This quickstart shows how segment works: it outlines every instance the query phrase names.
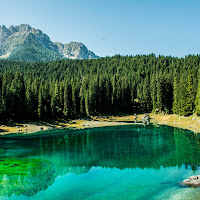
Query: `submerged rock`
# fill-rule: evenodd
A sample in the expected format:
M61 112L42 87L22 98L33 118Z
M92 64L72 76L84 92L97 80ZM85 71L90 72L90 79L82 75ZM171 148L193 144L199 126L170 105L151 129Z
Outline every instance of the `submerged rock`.
M187 186L196 188L199 187L200 187L200 175L196 175L198 176L192 176L182 182Z

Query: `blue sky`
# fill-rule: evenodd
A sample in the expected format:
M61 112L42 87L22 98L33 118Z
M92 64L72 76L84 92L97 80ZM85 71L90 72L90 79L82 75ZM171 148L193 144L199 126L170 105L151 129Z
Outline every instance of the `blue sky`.
M157 55L170 55L180 57L190 54L200 54L200 1L188 0L127 0L70 0L72 1L64 0L0 0L0 24L9 27L10 25L29 24L35 28L41 29L44 33L48 34L50 38L53 42L58 41L64 43L68 43L72 41L82 42L91 50L100 56L111 56L117 54L126 55L147 54L154 53Z

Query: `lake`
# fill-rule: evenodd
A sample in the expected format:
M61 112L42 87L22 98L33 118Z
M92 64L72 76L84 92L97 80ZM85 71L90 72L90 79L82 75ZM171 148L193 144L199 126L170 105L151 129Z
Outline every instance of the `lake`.
M41 200L108 200L112 199L117 200L124 200L128 199L135 200L158 200L171 199L175 200L182 199L200 199L200 189L184 188L179 186L178 182L182 181L192 175L200 174L200 138L190 131L164 126L156 127L152 125L145 128L139 125L128 125L126 126L120 126L96 128L77 130L59 130L49 131L41 136L35 135L35 136L0 138L0 200L24 200L28 199Z

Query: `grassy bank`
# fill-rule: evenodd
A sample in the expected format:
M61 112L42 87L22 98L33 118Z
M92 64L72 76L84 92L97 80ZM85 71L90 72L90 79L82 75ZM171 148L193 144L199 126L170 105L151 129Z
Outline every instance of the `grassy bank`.
M151 121L154 124L167 125L171 126L190 130L196 133L200 133L200 117L193 115L188 117L180 116L173 114L167 115L150 113ZM124 116L118 116L98 117L92 117L93 121L82 121L84 120L77 121L77 119L75 124L73 124L69 125L69 127L77 128L92 127L111 126L118 125L135 124L134 121L134 115L128 115ZM142 122L141 118L145 115L142 114L138 115L138 121Z
M180 128L187 129L192 131L196 133L199 133L200 131L200 117L199 117L196 115L192 115L188 117L180 116L173 114L167 115L161 114L157 114L151 113L150 115L151 119L151 123L163 125L167 125ZM112 117L111 120L124 121L132 121L134 116L132 115L127 115L129 116L116 117ZM138 118L140 121L143 116L144 115L138 115Z
M134 116L132 115L127 115L125 116L113 116L99 117L93 116L92 115L91 120L74 120L67 123L59 122L50 123L38 122L30 122L18 123L6 125L1 125L0 128L0 133L1 135L13 133L18 133L29 134L43 130L43 131L47 130L51 128L59 129L60 128L73 128L77 129L84 128L101 127L108 126L125 125L130 124L136 124L133 122ZM194 115L187 117L180 116L172 114L171 115L155 114L151 113L150 115L151 119L151 123L163 125L167 125L175 127L187 129L195 132L196 133L200 132L200 117ZM141 124L141 119L144 115L138 115L138 120Z

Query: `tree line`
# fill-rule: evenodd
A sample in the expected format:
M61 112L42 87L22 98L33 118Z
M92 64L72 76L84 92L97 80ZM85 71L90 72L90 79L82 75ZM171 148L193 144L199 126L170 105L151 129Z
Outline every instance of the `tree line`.
M173 113L187 116L196 113L200 116L200 102L199 55L191 55L181 58L158 56L152 55L123 56L117 55L113 57L102 58L87 60L65 60L42 63L30 63L10 61L0 61L0 113L1 121L19 120L28 119L41 119L45 120L52 119L68 119L93 115L98 115L139 112L158 112Z

